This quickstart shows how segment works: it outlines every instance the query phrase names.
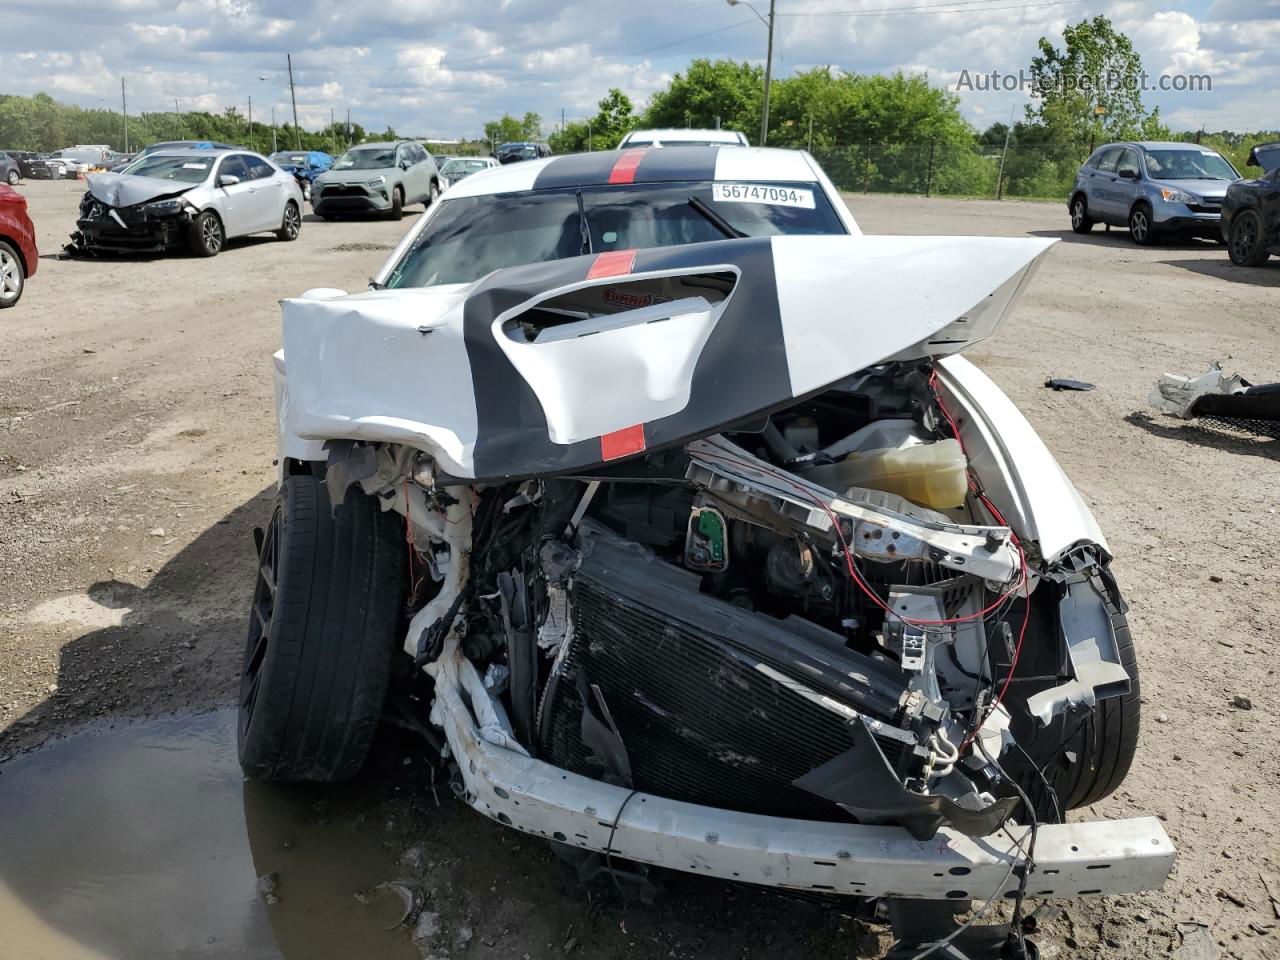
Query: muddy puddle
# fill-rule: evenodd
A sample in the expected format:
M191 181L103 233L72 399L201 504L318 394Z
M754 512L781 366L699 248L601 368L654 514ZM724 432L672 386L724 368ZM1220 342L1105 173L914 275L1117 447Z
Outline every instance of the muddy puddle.
M401 789L378 779L336 788L278 786L245 781L236 762L234 714L223 712L161 719L72 737L0 765L0 955L25 960L76 960L234 957L243 960L316 960L329 957L418 960L422 955L401 920L422 902L421 851L409 849L413 870L405 865L409 825L403 799L388 807L389 796Z

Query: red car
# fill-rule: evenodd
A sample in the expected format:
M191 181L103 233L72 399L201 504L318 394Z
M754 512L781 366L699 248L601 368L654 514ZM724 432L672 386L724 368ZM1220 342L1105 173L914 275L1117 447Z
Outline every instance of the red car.
M34 274L38 264L38 252L33 224L27 213L27 204L24 197L9 186L0 185L0 309L14 306L22 296L26 278Z

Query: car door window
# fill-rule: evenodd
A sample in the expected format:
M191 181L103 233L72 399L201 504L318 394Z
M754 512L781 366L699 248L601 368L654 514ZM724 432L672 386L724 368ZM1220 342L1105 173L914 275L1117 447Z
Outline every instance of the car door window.
M245 155L242 159L247 171L249 178L254 180L270 178L274 172L273 168L264 160L253 156Z
M1137 154L1133 149L1124 149L1120 154L1116 167L1117 176L1123 171L1131 171L1134 175L1136 179L1139 169L1139 162Z
M247 181L249 177L248 171L243 161L239 155L232 155L224 158L218 170L218 176L235 176L242 182Z
M1116 168L1117 162L1122 152L1122 148L1114 147L1103 151L1096 166L1099 171L1108 172L1114 172Z

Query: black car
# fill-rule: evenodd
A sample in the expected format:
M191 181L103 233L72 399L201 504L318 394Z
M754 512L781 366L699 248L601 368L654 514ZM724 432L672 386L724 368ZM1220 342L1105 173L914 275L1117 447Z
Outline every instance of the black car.
M1265 262L1270 254L1280 254L1280 142L1254 146L1247 165L1264 167L1265 172L1255 179L1236 181L1228 187L1222 209L1220 228L1232 262L1242 266L1258 266Z
M552 152L548 144L539 142L526 141L522 142L509 142L498 145L495 156L500 164L504 164L551 156Z
M4 153L17 164L21 177L25 179L48 179L50 174L42 159L35 152L22 150L5 150Z

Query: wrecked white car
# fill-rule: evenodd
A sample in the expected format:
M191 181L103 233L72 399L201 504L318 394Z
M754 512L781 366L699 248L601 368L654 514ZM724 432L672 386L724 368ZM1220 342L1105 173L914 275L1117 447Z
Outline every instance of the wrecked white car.
M404 239L366 293L317 290L283 303L283 351L275 356L281 483L275 514L264 532L243 674L239 755L253 777L331 781L358 771L389 698L449 759L458 795L486 817L550 841L584 875L630 876L652 865L854 901L893 923L898 956L1031 956L1017 919L1024 898L1128 893L1162 885L1175 851L1156 818L1066 824L1066 813L1113 792L1131 766L1139 725L1139 673L1106 542L1094 518L1036 433L1001 391L958 352L990 335L1010 310L1051 242L1038 239L865 236L809 155L783 150L694 148L593 153L514 165L464 179ZM1008 897L1017 903L1009 929L955 922L957 905Z
M142 155L118 173L90 174L68 251L75 254L158 252L184 248L196 256L215 257L229 239L270 231L283 241L296 241L301 229L302 193L292 174L285 173L259 154L236 149L166 148Z

